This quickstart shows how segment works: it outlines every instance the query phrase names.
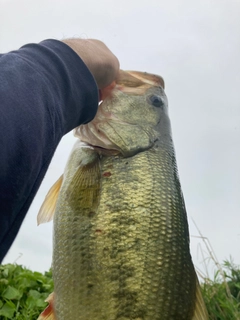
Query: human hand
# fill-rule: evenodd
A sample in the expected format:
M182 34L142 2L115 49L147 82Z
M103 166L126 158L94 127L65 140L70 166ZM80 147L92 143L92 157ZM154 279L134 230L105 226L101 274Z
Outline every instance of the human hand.
M104 43L98 40L92 39L64 39L63 42L69 46L79 55L86 65L94 77L99 89L102 89L110 85L117 78L119 71L119 62L115 55L112 53Z

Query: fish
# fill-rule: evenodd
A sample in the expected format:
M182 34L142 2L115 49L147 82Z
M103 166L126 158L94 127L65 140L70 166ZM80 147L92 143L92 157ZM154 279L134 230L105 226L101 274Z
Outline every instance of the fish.
M38 215L38 223L47 222L53 218L53 269L54 291L48 298L49 306L39 315L39 320L190 320L208 320L208 315L201 292L200 286L192 260L189 247L189 233L186 208L179 178L168 110L168 102L164 89L165 85L162 77L144 72L121 70L116 83L100 104L95 118L87 124L77 127L74 133L77 139L66 166L64 173L49 191Z

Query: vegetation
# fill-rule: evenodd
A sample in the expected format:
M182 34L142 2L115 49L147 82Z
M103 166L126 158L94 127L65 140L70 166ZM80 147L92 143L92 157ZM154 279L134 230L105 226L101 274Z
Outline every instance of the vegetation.
M45 300L49 294L53 291L53 284L51 271L45 273L44 275L38 272L33 272L19 265L12 264L0 265L0 320L14 319L19 320L34 320L38 318L39 314L43 311L47 304Z
M209 320L240 320L240 271L239 267L234 265L233 262L225 261L223 265L215 274L213 281L206 277L202 285L202 289L203 295L207 309L209 313Z
M194 221L193 222L199 234L198 238L200 238L205 250L203 250L201 244L200 246L202 257L202 261L204 261L205 270L202 272L198 271L198 275L202 281L201 282L203 296L209 315L209 320L240 320L240 267L234 264L231 258L222 264L219 263L215 253L207 237L204 237ZM215 268L215 272L213 277L209 275L209 266L212 264Z
M0 320L16 319L17 320L36 320L41 312L48 305L44 301L53 290L52 276L51 271L45 273L44 275L38 272L33 272L19 265L7 264L0 267ZM240 270L238 266L234 265L232 261L225 261L223 265L218 265L218 269L214 276L213 280L205 276L202 285L203 296L209 313L210 320L236 320L240 319ZM200 276L203 277L202 273Z

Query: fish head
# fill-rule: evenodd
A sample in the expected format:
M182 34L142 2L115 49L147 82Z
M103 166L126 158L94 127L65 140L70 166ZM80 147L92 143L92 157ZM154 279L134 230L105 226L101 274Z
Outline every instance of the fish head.
M96 115L94 119L86 125L82 125L75 129L75 135L82 141L92 146L106 154L121 154L125 157L129 157L157 145L163 136L164 130L162 130L166 125L166 121L168 118L168 109L167 98L164 91L164 83L162 77L141 72L125 71L121 71L115 86L107 95L100 104Z

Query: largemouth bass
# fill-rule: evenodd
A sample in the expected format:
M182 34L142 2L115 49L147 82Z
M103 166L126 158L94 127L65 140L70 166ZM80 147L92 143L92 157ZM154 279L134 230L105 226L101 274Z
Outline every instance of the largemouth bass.
M49 297L50 305L38 319L79 320L205 320L208 318L189 250L189 233L185 206L178 175L167 104L167 98L164 92L164 83L161 77L139 72L122 72L115 87L102 103L93 121L76 129L75 134L80 140L76 142L67 164L64 174L52 188L46 198L39 215L39 222L49 220L54 211L54 241L53 264L54 294Z

